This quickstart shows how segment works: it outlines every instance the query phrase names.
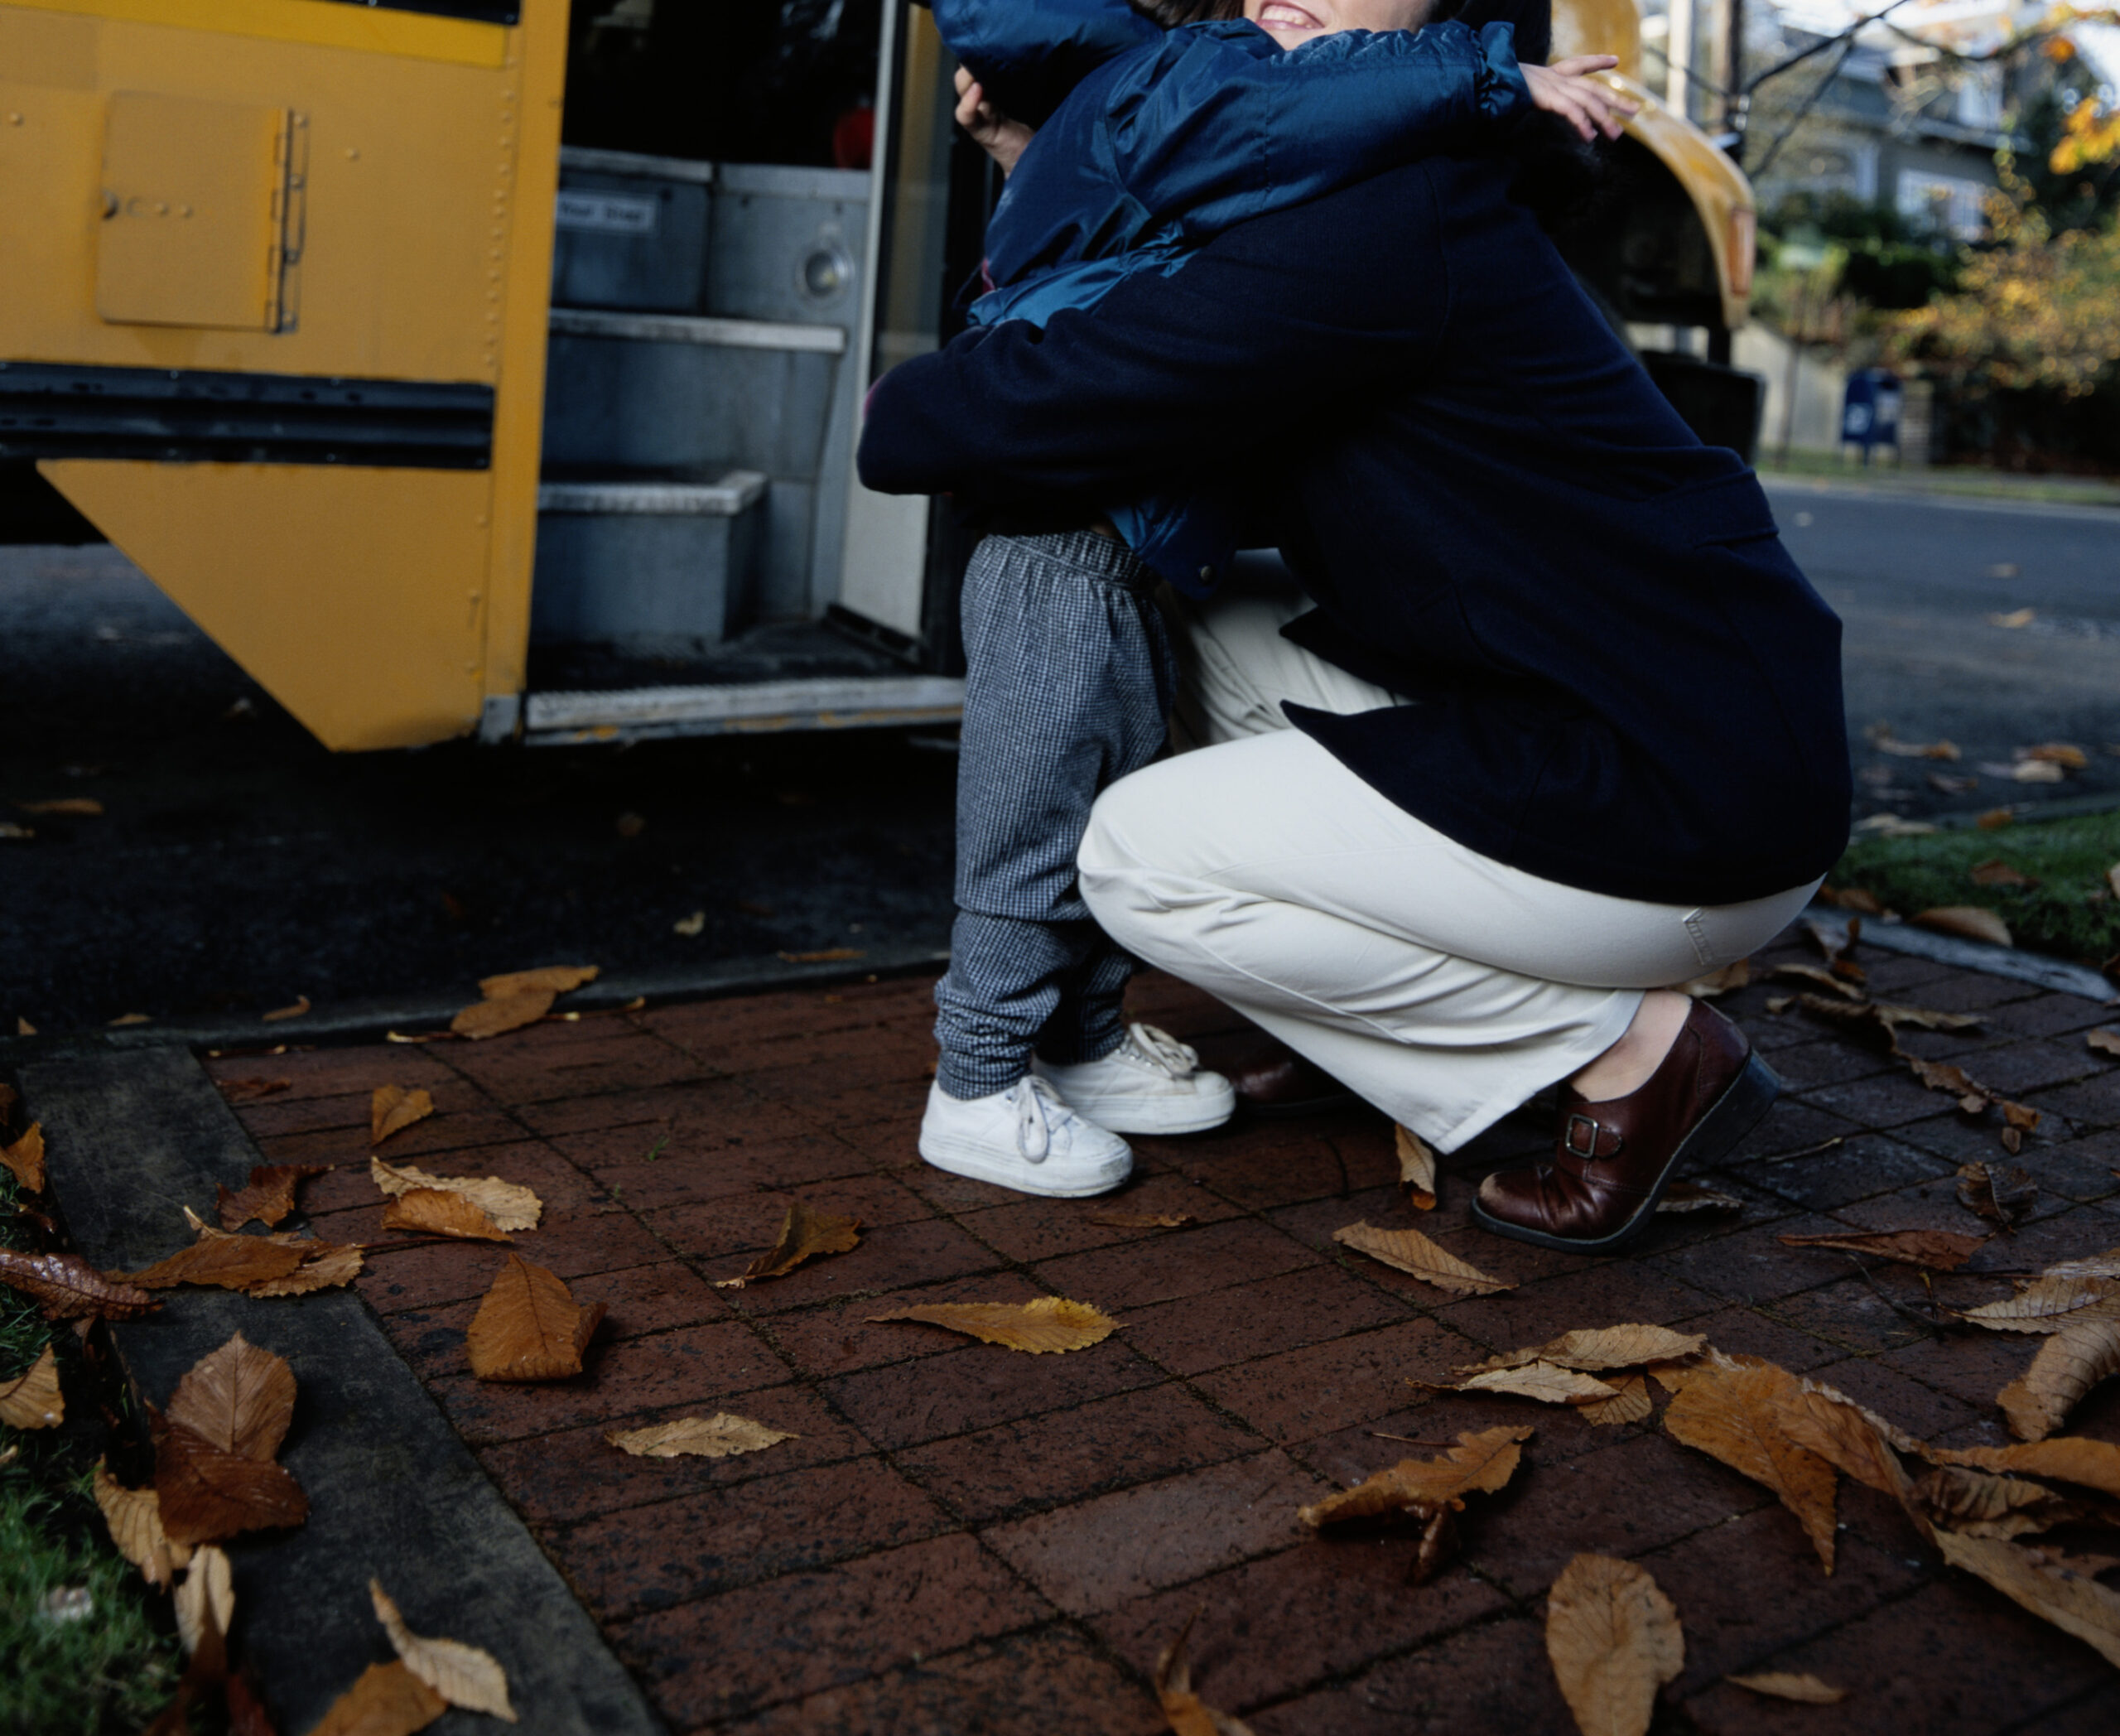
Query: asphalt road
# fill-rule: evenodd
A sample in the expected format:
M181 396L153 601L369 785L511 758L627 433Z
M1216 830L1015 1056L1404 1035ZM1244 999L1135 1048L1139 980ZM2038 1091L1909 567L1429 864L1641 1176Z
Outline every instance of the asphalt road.
M457 744L411 753L337 757L325 752L112 549L0 549L0 814L36 835L0 842L0 1032L23 1016L46 1032L89 1027L130 1012L157 1018L236 1017L293 1002L464 990L488 972L572 959L646 971L791 952L947 944L955 757L894 731L644 744L631 749L496 750ZM1861 496L1785 483L1773 490L1790 547L1848 623L1848 683L1862 813L1933 813L2119 791L2120 675L2120 514ZM2025 785L1980 769L2050 739L2079 743L2092 763L2061 785ZM1860 741L1862 728L1882 721L1900 740L1956 742L1957 764L1895 758ZM104 803L99 817L28 816L10 804L85 794ZM1988 615L2032 609L2025 627L1992 627ZM1971 788L1938 790L1930 775L1978 779ZM672 926L704 912L696 936Z

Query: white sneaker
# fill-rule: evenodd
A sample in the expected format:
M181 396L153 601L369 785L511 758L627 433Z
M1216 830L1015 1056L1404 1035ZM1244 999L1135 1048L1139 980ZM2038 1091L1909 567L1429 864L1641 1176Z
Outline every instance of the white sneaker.
M1159 1029L1135 1022L1118 1048L1097 1062L1062 1066L1034 1059L1034 1074L1053 1083L1072 1107L1103 1127L1121 1134L1165 1135L1199 1131L1221 1126L1232 1116L1236 1102L1233 1087L1226 1077L1199 1068L1197 1053Z
M1006 1091L967 1101L951 1097L937 1083L932 1087L918 1145L924 1160L943 1170L1029 1194L1070 1198L1101 1194L1122 1184L1131 1172L1132 1152L1123 1139L1077 1114L1043 1079L1028 1076Z

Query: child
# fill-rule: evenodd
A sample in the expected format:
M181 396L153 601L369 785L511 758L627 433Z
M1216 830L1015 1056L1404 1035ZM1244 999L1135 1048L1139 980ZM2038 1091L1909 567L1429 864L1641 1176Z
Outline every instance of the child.
M1179 489L1113 507L1100 528L1042 533L1037 525L997 526L974 553L961 602L968 676L959 776L957 904L950 967L937 991L941 1058L919 1139L923 1158L940 1168L1030 1193L1079 1197L1116 1187L1131 1169L1124 1134L1195 1131L1226 1121L1235 1103L1230 1084L1165 1034L1120 1016L1131 961L1096 927L1076 889L1074 858L1096 794L1159 752L1177 682L1169 642L1152 594L1159 576L1197 596L1212 589L1236 544L1235 507L1199 478ZM1178 272L1190 252L1234 223L1308 198L1515 119L1533 103L1616 133L1615 104L1583 77L1609 59L1519 70L1507 27L1409 28L1427 9L1419 0L1245 0L1246 17L1163 30L1112 0L937 0L937 24L977 84L960 75L961 118L991 149L1007 104L1046 121L1015 166L988 229L987 292L971 308L980 324L1087 307L1134 272Z

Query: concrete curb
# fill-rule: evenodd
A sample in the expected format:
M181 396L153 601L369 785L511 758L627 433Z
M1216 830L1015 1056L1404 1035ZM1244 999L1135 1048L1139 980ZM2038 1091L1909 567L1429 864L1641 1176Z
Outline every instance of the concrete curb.
M367 1582L379 1578L415 1632L458 1639L489 1650L505 1666L524 1736L650 1736L662 1728L585 1610L388 1341L360 1299L349 1290L271 1301L189 1288L170 1292L161 1314L109 1329L137 1396L166 1404L184 1371L235 1332L288 1359L300 1386L294 1421L281 1459L308 1492L312 1511L299 1530L238 1540L229 1546L237 1595L234 1639L259 1672L264 1698L281 1730L308 1730L367 1666L393 1656L371 1609ZM99 1269L137 1269L186 1240L180 1206L210 1207L217 1181L240 1185L258 1155L221 1096L190 1054L167 1046L122 1053L99 1047L54 1053L20 1070L22 1094L48 1140L50 1185L75 1249ZM473 1736L499 1728L492 1720L454 1710L430 1728L440 1736Z
M2097 970L2017 949L1978 943L1897 923L1865 919L1859 935L1862 945L2030 983L2108 1005L2120 1003L2115 985ZM1843 938L1850 918L1848 913L1831 906L1815 904L1806 909L1804 916Z

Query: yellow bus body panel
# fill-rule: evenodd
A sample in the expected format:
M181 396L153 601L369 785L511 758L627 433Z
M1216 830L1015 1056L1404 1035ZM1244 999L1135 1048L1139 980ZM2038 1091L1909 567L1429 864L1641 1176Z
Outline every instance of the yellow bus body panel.
M567 0L527 0L513 29L316 0L0 0L0 358L14 361L490 384L497 396L489 471L67 460L46 462L44 474L328 746L355 749L441 740L476 726L485 697L520 692L527 646ZM106 181L154 157L152 124L176 128L190 113L284 117L284 243L276 306L248 326L172 322L224 315L255 264L167 246L157 283L154 235L113 245ZM200 144L199 186L234 197L253 172L244 128L230 122L220 157Z

